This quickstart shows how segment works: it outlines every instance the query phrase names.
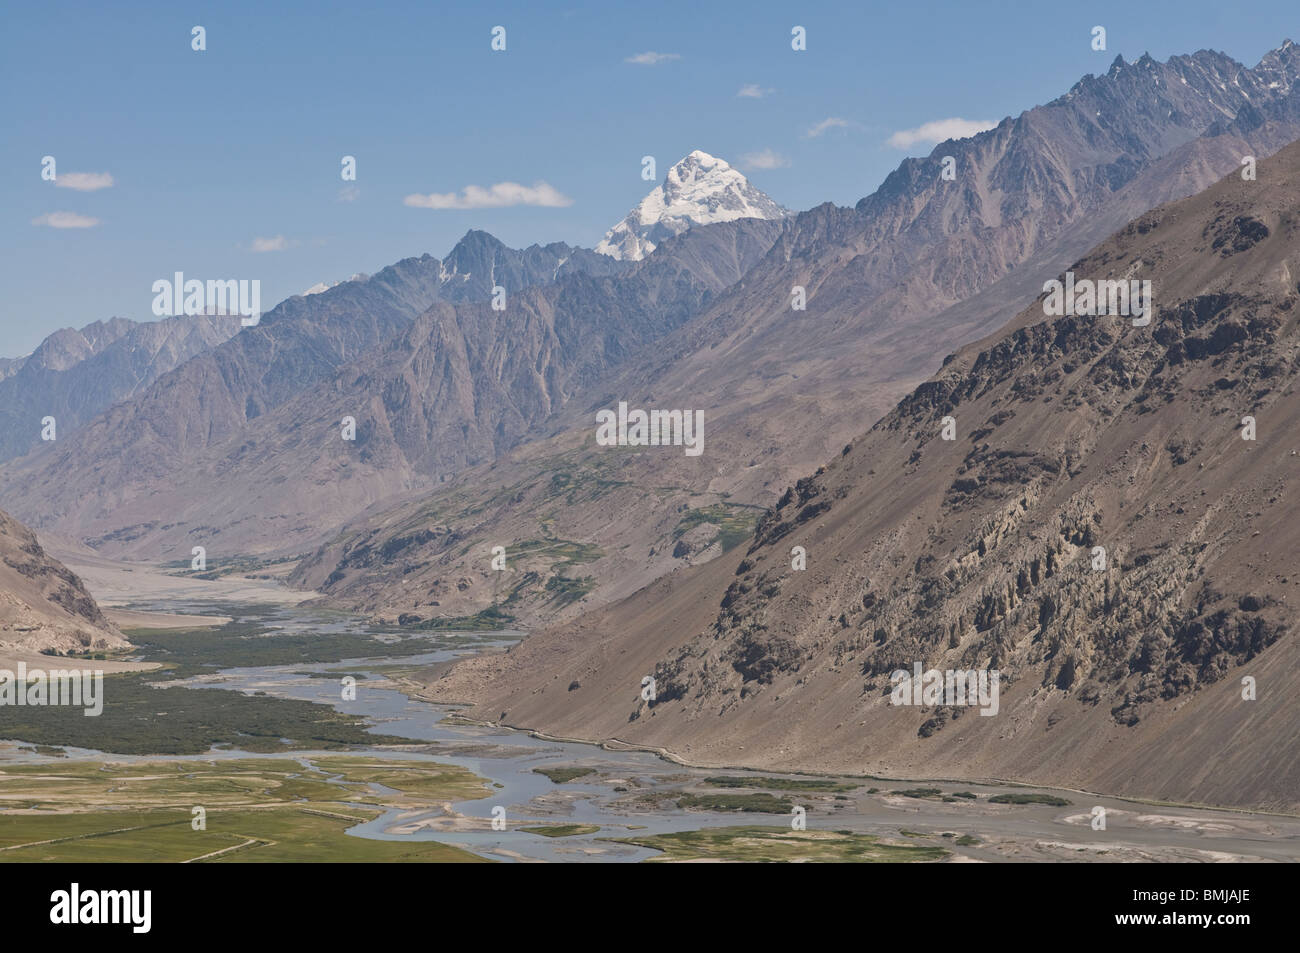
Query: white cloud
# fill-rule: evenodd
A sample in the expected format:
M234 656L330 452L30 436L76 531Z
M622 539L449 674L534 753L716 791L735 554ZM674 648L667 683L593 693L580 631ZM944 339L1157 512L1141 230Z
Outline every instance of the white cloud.
M297 244L297 241L288 240L282 234L269 238L257 237L252 241L251 251L257 253L282 251Z
M360 192L359 187L353 185L343 186L338 195L338 201L343 202L351 202L355 201L359 198Z
M89 228L102 224L100 219L81 215L77 213L64 211L57 211L43 215L31 220L32 225L42 225L60 229L73 228Z
M770 88L764 88L756 84L746 84L741 87L736 96L742 98L752 98L759 99L776 91Z
M848 120L837 117L829 117L812 126L805 134L805 138L815 138L819 137L832 128L846 128L856 126L856 124Z
M112 186L114 182L112 175L106 172L95 173L69 172L59 174L54 182L57 187L69 188L79 191L94 191Z
M748 153L740 157L742 167L746 169L765 170L788 167L791 163L789 159L776 153L771 148L766 148L760 152Z
M625 62L641 65L656 65L662 62L682 59L679 54L671 53L660 53L651 51L643 52L626 58Z
M949 118L928 122L913 129L897 131L890 136L886 143L895 148L906 149L918 143L938 144L949 139L959 139L966 138L995 127L997 123L985 120L970 120L959 118Z
M501 182L486 188L474 185L467 186L460 194L454 193L410 194L403 199L404 204L411 207L435 209L465 209L498 208L522 205L546 207L565 207L573 204L573 200L566 196L544 181L538 181L531 187L512 182Z

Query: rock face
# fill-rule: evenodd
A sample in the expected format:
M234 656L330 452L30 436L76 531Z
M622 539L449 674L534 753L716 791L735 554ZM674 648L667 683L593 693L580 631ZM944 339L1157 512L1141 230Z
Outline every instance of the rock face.
M665 239L682 233L693 226L749 218L779 220L791 213L760 190L726 162L696 149L670 168L662 184L657 187L619 223L609 230L594 251L621 260L641 260L652 252Z
M311 558L301 582L321 585L336 604L381 613L472 614L506 598L515 617L534 626L628 594L661 575L719 554L728 547L695 537L710 528L720 542L846 444L940 366L942 356L1005 325L1039 293L1042 283L1128 221L1164 201L1185 197L1239 168L1242 155L1264 156L1300 135L1297 49L1287 43L1251 71L1215 53L1114 65L1106 76L1086 78L1066 95L970 139L941 144L928 159L907 159L876 193L849 209L825 205L780 221L777 241L745 275L711 300L700 314L613 367L566 403L544 428L487 468L453 475L433 493L355 521L344 535ZM621 400L632 406L701 408L707 420L706 452L696 459L649 450L611 453L591 445L592 412ZM567 572L584 580L584 602L557 604L546 587L564 561L526 560L502 594L483 554L488 547L552 538L589 545L602 554ZM807 290L807 311L792 310L791 288ZM942 158L956 157L957 180L942 179ZM369 564L346 558L349 547L365 545Z
M797 481L760 520L751 543L726 559L675 575L606 610L532 637L506 655L463 663L437 687L443 696L478 703L476 714L561 734L664 746L694 760L933 777L1007 777L1165 799L1294 810L1300 803L1300 764L1288 754L1299 727L1295 601L1300 600L1300 531L1294 487L1300 474L1300 216L1299 142L1260 164L1257 182L1233 174L1204 193L1141 216L1070 268L1077 277L1151 280L1158 312L1148 327L1118 315L1046 317L1041 297L1000 333L949 358L942 370L810 477ZM993 669L1001 672L1001 708L991 718L959 705L898 706L890 702L890 672L919 662L927 669ZM656 678L657 702L639 703L636 687L644 674ZM806 549L807 570L792 567L795 546ZM582 687L571 694L553 689L576 678ZM942 438L950 417L956 439Z
M47 337L31 355L6 362L0 373L0 462L22 455L41 444L42 418L54 416L58 435L66 437L111 405L138 394L163 375L196 356L224 342L238 332L240 325L237 317L199 315L169 318L154 322L139 323L120 318L94 322L78 330L62 329Z
M52 650L63 653L121 647L128 644L120 632L103 614L78 577L43 550L34 533L4 512L0 512L0 647L29 651Z

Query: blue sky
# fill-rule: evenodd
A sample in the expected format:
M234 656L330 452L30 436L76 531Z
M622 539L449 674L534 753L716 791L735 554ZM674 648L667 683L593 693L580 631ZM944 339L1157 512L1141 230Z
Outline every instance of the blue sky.
M695 147L725 158L788 208L851 203L872 192L906 154L928 154L933 143L891 147L890 136L941 119L996 120L1057 97L1086 73L1102 73L1117 53L1131 59L1215 48L1251 66L1286 37L1300 39L1295 1L1261 0L1237 11L1220 2L965 3L667 2L643 3L263 3L8 3L0 36L0 211L0 246L5 294L0 320L0 357L26 353L50 331L116 315L151 320L152 282L180 270L195 278L260 278L264 311L287 295L426 252L442 257L469 228L484 228L512 246L561 240L590 247L652 187L640 178L642 155L655 155L659 173ZM571 204L464 209L411 207L403 198L501 183L548 184ZM109 173L113 185L85 191L41 180L41 158L54 155L58 173ZM59 211L98 225L61 228L32 223ZM808 50L792 52L789 32L796 23L807 28ZM1108 51L1091 51L1089 30L1107 26ZM356 183L339 179L343 155L357 158ZM778 155L776 168L747 168L745 156ZM504 25L508 49L492 52L490 30ZM191 50L191 27L205 27L207 50ZM654 64L628 61L646 53L662 54Z

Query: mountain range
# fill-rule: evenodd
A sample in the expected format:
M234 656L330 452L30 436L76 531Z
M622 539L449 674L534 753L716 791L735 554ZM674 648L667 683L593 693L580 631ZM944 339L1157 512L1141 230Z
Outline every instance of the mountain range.
M1300 459L1300 260L1300 142L1259 165L1257 181L1232 174L1205 192L1143 214L1068 268L1074 276L1150 280L1159 304L1149 327L1117 314L1046 316L1042 295L999 332L958 352L880 421L783 493L743 548L697 569L678 571L614 605L532 636L505 654L468 659L432 686L437 697L475 704L468 715L570 737L665 749L696 763L965 779L1004 778L1182 802L1292 810L1300 806L1293 601L1300 598L1300 539L1293 496ZM892 705L892 672L926 667L1000 672L1001 706L990 719L955 704ZM652 702L638 694L646 676L656 683Z
M785 488L834 454L936 368L946 353L996 330L1038 295L1042 283L1111 232L1155 205L1195 193L1237 168L1245 155L1263 156L1300 135L1297 48L1288 42L1249 71L1218 53L1116 64L1102 77L1087 77L1064 96L973 138L939 145L928 159L909 159L871 196L849 209L825 205L780 221L780 233L763 258L697 316L612 370L562 409L533 438L493 462L461 474L436 491L362 515L299 567L296 581L327 592L330 603L395 619L470 615L491 606L531 626L635 591L668 571L715 557L738 540ZM610 452L593 444L594 413L623 400L634 406L703 407L709 436L701 459L645 450ZM504 579L489 567L490 544L520 552ZM797 285L807 292L807 310L793 311L790 291ZM942 179L943 157L956 157L957 181ZM578 544L587 556L576 566L570 556Z
M944 713L925 712L924 733L899 730L922 712L888 712L875 736L855 708L902 655L942 652L1010 666L1013 720L1034 730L1040 707L1092 705L1053 737L1079 732L1076 763L1041 757L1042 771L1072 770L1087 784L1095 739L1143 736L1152 720L1214 694L1215 677L1267 651L1283 630L1268 589L1194 590L1191 577L1151 581L1124 594L1061 587L1091 529L1120 527L1109 547L1120 568L1166 570L1190 542L1171 535L1165 551L1132 528L1133 508L1188 489L1176 479L1130 499L1118 474L1092 481L1110 452L1131 463L1123 479L1153 479L1158 444L1187 466L1196 441L1147 432L1166 393L1212 416L1269 375L1243 341L1284 338L1285 323L1261 328L1257 312L1285 313L1284 206L1293 152L1261 165L1258 195L1211 185L1300 138L1300 51L1289 40L1250 69L1215 51L1113 64L1052 101L903 163L857 205L789 212L708 152L690 152L593 251L559 243L516 250L473 230L442 260L426 254L286 301L243 330L181 317L149 326L112 321L54 335L29 357L0 362L0 386L10 397L0 430L0 501L37 531L74 538L106 554L169 563L204 544L213 564L302 556L291 579L336 606L417 627L467 619L554 626L505 657L465 664L440 688L524 722L560 728L590 715L593 729L735 759L742 740L772 765L796 765L782 750L860 770L943 751L957 774L989 769L1032 778L1031 745L995 746L964 761ZM1105 322L1040 322L1042 283L1070 266L1114 273L1155 275L1164 319L1145 338ZM703 455L595 443L595 414L619 405L700 410L706 423ZM779 731L780 706L812 672L828 687L815 717L795 719L818 743ZM628 664L651 669L664 688L655 707L629 713L613 703ZM816 537L807 574L777 579L793 532ZM547 686L571 669L592 694L541 700ZM970 425L961 441L933 445L937 411ZM1110 642L1095 629L1113 607L1128 621ZM1184 777L1165 786L1220 797L1212 783ZM1179 325L1159 360L1140 348ZM1184 260L1222 280L1223 291L1178 268ZM1286 774L1263 779L1257 795L1270 804ZM1218 547L1235 529L1202 516ZM58 440L39 440L45 415L59 419ZM1236 269L1258 264L1255 298ZM1038 404L1072 408L1069 427ZM1215 220L1204 195L1237 212ZM1168 631L1158 646L1142 634L1158 623ZM507 551L506 570L491 567L494 546ZM868 750L843 733L855 724Z
M950 350L999 327L1034 294L1038 283L1110 231L1159 202L1193 193L1236 166L1243 154L1266 154L1300 133L1297 49L1287 42L1250 70L1217 53L1115 64L1103 77L1086 77L1063 97L969 139L940 144L927 159L909 159L854 209L825 205L794 216L697 225L638 263L558 244L514 252L484 233L470 232L443 261L423 255L319 294L287 299L252 327L178 367L90 422L0 469L0 498L31 525L85 540L108 553L154 559L201 542L228 557L300 552L325 543L305 564L298 582L325 584L332 600L397 617L425 606L469 615L494 602L498 586L475 549L453 557L475 535L511 544L556 537L593 546L605 555L588 565L586 604L615 596L683 563L716 555L727 526L740 526L932 371ZM586 419L615 400L650 401L665 396L708 413L710 451L695 463L662 455L592 456ZM634 521L594 519L584 501L568 493L545 521L536 517L538 494L552 492L555 455L577 450L576 481L599 480L610 512L643 511ZM744 178L701 152L675 165L650 197L712 178L725 196ZM578 607L541 598L547 584L572 589L549 563L516 599L529 622ZM349 554L357 546L390 554L377 574ZM445 531L412 535L407 525L437 511ZM398 546L383 538L386 525L421 544ZM506 312L488 309L495 287L507 289ZM345 415L357 420L356 441L338 437ZM331 542L335 528L354 518L379 522L354 526ZM495 464L504 483L465 468ZM805 289L807 310L790 307L793 287ZM941 176L948 155L954 157L956 180ZM455 581L451 602L435 597Z
M241 325L234 317L199 315L167 318L154 322L135 322L122 318L94 322L78 330L64 328L48 336L30 355L0 362L0 461L23 455L41 444L42 418L54 416L56 432L71 433L114 404L138 394L163 375L235 336Z

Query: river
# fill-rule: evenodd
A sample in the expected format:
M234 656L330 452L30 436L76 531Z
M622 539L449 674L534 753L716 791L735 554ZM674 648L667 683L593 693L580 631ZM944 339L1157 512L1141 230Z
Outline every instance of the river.
M455 717L457 708L410 698L388 679L395 666L412 669L511 644L517 633L427 633L429 651L418 655L384 656L381 641L373 655L340 661L228 668L187 681L194 691L235 691L317 702L365 719L371 732L411 739L412 744L358 749L386 759L418 759L460 766L485 779L493 787L486 797L419 809L393 809L347 830L352 837L440 841L498 861L637 862L654 855L653 850L609 839L748 824L791 825L791 814L728 813L679 809L668 795L711 788L705 777L746 772L686 768L648 752L608 750L595 745L545 740L523 731L469 724ZM989 795L1026 789L1009 785L960 783L953 788L976 793L980 799L953 803L896 796L888 789L916 782L877 781L881 791L865 790L870 779L856 778L852 797L825 793L789 795L808 807L807 826L850 830L896 839L907 829L950 850L953 859L988 861L1029 860L1151 860L1294 859L1300 855L1300 818L1242 812L1153 807L1092 794L1070 795L1071 807L989 804ZM356 633L394 642L411 633L375 628L359 617L298 606L247 607L225 601L171 599L131 604L131 609L186 614L220 614L269 627L268 639L280 634ZM529 825L581 824L598 827L594 833L554 838L517 829ZM535 768L592 767L596 773L558 785ZM1088 810L1096 803L1107 807L1110 830L1100 837L1090 830ZM284 757L225 748L189 757L194 759ZM110 755L66 746L69 759L110 757L115 761L154 760L158 757ZM339 679L360 673L355 700L343 700ZM493 808L504 808L507 830L490 829ZM962 833L979 834L979 845L956 847L954 839ZM46 756L26 751L9 760L36 760ZM294 751L298 758L338 752Z

